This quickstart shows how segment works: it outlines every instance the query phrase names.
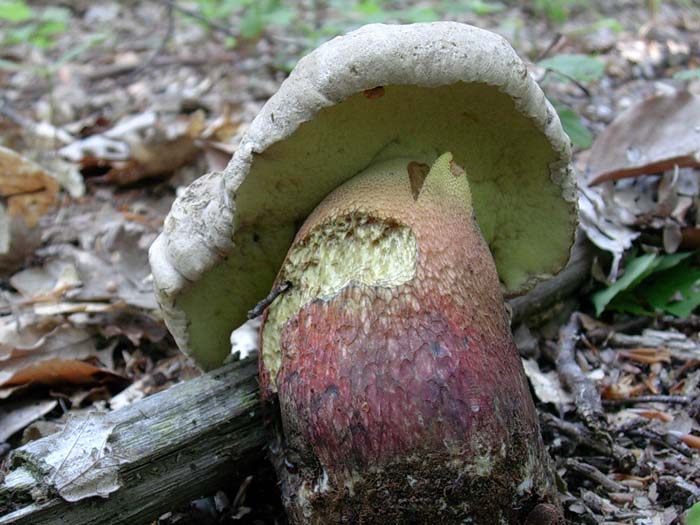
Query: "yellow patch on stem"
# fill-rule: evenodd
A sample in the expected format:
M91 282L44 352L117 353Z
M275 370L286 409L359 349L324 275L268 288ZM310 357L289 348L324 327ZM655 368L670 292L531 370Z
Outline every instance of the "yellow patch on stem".
M416 240L409 226L390 221L381 220L360 214L353 214L322 224L316 228L303 240L297 243L291 248L280 276L280 282L291 282L289 291L279 296L270 306L262 335L263 344L262 355L274 388L276 375L281 365L281 336L284 324L305 305L317 299L329 300L352 282L369 286L392 288L410 281L415 276L417 255Z
M323 201L314 213L331 210L330 215L298 238L292 246L277 279L277 283L290 282L290 288L271 303L262 332L262 357L270 378L270 387L275 390L276 376L282 363L281 338L285 324L304 306L317 299L328 301L351 283L381 288L395 288L410 281L417 275L418 249L415 233L403 218L410 217L414 220L435 221L435 209L453 208L471 210L471 194L465 171L455 164L451 153L444 153L430 167L407 159L395 159L378 162L340 187ZM393 212L387 213L385 206L393 206ZM307 222L317 220L311 216Z

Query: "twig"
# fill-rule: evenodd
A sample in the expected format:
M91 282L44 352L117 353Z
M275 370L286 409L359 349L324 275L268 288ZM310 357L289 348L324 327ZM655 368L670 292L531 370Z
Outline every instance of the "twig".
M271 290L271 292L252 309L248 312L247 316L249 320L261 315L266 308L280 295L285 292L291 287L291 282L285 281Z
M226 63L230 63L237 58L237 54L230 52L224 52L211 56L195 56L191 55L177 56L158 56L151 62L151 67L156 68L174 66L196 66ZM93 82L102 80L106 78L119 76L131 73L139 66L135 64L114 64L102 68L87 74L86 78Z
M156 59L165 49L173 34L175 25L174 10L174 2L166 2L166 8L167 24L166 31L161 40L158 46L144 62L130 73L125 82L126 83L132 82L140 75L149 69Z
M574 396L577 413L588 427L598 430L605 421L600 395L592 381L587 378L575 360L575 350L578 339L578 332L580 328L580 321L578 312L574 312L566 325L561 328L559 335L559 346L555 364L563 383L571 391Z
M556 48L561 44L562 44L565 38L562 33L557 32L554 37L550 43L538 56L536 60L539 62L544 59Z
M583 85L583 84L573 77L569 75L558 70L551 69L546 67L542 80L543 82L548 74L552 73L561 76L565 78L571 82L582 91L585 96L590 98L591 94L587 87Z
M679 395L660 395L644 395L631 398L604 400L603 403L607 406L625 406L646 403L661 403L685 405L689 404L691 400L688 397Z
M673 436L660 434L650 429L641 428L629 432L628 435L643 438L655 443L658 446L670 448L679 453L689 458L693 456L693 453L687 449L685 445Z
M587 447L605 456L613 459L620 470L627 471L634 467L636 463L636 458L632 452L614 442L608 436L597 433L595 434L579 424L568 422L548 413L540 413L540 418L543 426L555 429L579 445Z
M238 38L240 35L228 28L228 27L211 20L202 15L196 11L188 9L179 5L175 0L159 0L168 5L173 9L178 11L186 16L194 19L209 27L230 37Z
M627 488L624 486L612 480L595 467L591 465L570 458L570 459L565 460L564 465L567 469L576 473L582 475L595 482L610 492L627 492Z

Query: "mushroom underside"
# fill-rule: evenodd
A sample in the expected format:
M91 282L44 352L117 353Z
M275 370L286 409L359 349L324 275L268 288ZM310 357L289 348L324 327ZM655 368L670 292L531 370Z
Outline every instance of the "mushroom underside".
M318 112L314 120L301 124L290 136L255 154L249 173L237 189L232 254L202 275L195 286L188 287L175 299L188 321L187 342L182 342L205 368L217 366L229 351L229 332L245 321L247 311L268 292L299 226L331 190L375 163L394 158L408 157L429 165L442 153L450 150L469 175L476 217L494 258L505 292L519 294L541 277L554 274L565 264L575 224L573 199L561 199L568 189L550 175L561 161L548 140L531 119L519 112L510 96L490 85L463 82L437 87L391 85L360 93Z

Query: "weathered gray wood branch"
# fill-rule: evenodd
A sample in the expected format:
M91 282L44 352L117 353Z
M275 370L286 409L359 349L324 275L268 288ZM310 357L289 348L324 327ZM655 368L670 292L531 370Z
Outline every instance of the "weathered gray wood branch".
M13 452L10 466L0 484L0 512L10 512L0 518L0 524L62 525L131 524L145 523L180 504L216 490L228 476L253 468L253 462L261 460L267 438L262 424L258 396L257 368L254 357L240 363L235 363L137 402L121 410L72 420L63 431L28 444ZM573 293L587 277L590 264L590 251L584 241L575 246L570 265L555 279L537 287L529 294L510 301L514 322L521 321L544 310Z
M237 472L245 471L262 458L266 436L261 418L258 391L256 358L229 365L110 413L95 413L71 420L62 431L30 443L13 452L0 487L0 524L49 524L144 524L178 505L214 491Z

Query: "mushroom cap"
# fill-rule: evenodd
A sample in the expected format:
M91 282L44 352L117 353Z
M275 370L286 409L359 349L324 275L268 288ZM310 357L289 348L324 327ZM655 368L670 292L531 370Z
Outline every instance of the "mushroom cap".
M428 164L448 150L468 174L477 221L493 254L505 295L519 295L558 272L568 259L576 225L576 193L568 135L563 132L557 114L508 42L494 33L460 23L440 22L425 24L399 25L372 24L327 42L301 60L253 122L225 171L201 176L176 201L150 253L156 291L166 322L180 347L205 368L219 366L230 350L229 333L245 321L247 312L267 294L299 226L329 192L376 161L405 156Z

